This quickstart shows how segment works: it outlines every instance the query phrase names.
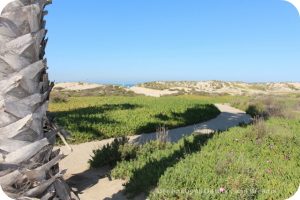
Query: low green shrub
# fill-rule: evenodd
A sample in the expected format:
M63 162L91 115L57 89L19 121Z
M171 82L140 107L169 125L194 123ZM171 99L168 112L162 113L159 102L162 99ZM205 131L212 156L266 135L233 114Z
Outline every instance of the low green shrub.
M99 168L108 165L112 167L114 167L117 163L119 161L132 159L136 157L136 151L137 147L138 146L134 145L127 144L128 140L127 138L123 137L119 138L117 138L110 144L108 144L104 146L103 147L93 151L93 153L92 157L89 161L90 167L93 168Z
M250 106L246 109L246 113L253 117L264 117L265 115L265 114L262 108L260 108L256 105L248 105Z

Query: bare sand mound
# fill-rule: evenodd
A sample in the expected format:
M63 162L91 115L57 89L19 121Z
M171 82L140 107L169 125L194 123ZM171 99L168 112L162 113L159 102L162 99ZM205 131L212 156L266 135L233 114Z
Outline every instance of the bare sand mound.
M143 88L159 90L155 93L159 93L158 91L171 91L172 93L197 94L205 93L210 94L219 94L242 95L258 95L256 94L267 95L273 94L275 95L296 94L300 94L300 83L287 82L277 83L253 83L237 82L215 81L160 81L156 82L151 82L139 84L137 88L145 93L149 91L140 89ZM164 95L163 93L160 94Z
M91 89L102 87L104 86L100 84L90 83L74 82L67 82L65 83L59 83L55 84L54 89L58 90L71 91L77 91Z
M132 91L137 94L142 94L146 96L159 97L167 95L175 94L179 92L175 91L165 90L159 90L147 88L134 86L134 87L129 88L130 91Z

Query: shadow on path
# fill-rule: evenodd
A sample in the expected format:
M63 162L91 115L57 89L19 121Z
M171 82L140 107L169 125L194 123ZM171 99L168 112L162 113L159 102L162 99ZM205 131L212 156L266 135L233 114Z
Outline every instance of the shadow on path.
M203 123L188 126L179 128L172 129L168 131L168 135L169 141L173 142L177 142L179 140L183 137L188 136L194 133L207 134L220 131L225 131L229 129L230 128L243 124L247 124L251 123L252 119L251 116L248 115L244 113L237 113L223 112L215 118ZM147 134L142 134L137 136L133 136L130 141L132 143L139 144L143 144L156 139L156 133L151 133Z
M111 169L108 167L104 167L100 169L89 169L83 172L72 176L66 180L68 184L72 187L76 188L78 193L80 193L85 190L89 188L98 183L99 179L106 177L108 173L109 173Z

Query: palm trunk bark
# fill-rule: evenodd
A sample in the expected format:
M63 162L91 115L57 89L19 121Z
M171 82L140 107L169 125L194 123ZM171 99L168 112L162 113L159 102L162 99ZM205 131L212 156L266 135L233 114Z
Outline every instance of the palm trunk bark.
M62 177L64 173L59 171L58 167L58 163L63 157L58 151L54 151L53 147L55 140L55 130L51 130L47 120L46 114L51 86L48 80L47 70L47 62L44 57L47 40L45 37L46 33L44 17L47 13L44 9L46 5L50 4L52 0L6 0L8 3L0 13L0 185L7 196L16 199L29 199L26 197L46 200L51 199L77 199L72 194Z

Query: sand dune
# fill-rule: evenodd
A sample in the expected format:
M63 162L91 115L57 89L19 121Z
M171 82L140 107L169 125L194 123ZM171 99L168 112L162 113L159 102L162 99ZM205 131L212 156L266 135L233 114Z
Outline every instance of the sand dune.
M75 82L66 82L62 83L56 83L54 87L54 89L59 90L65 90L74 91L92 89L100 87L103 87L103 85L99 84L91 83Z
M159 97L168 95L181 94L199 94L203 93L212 94L247 95L267 95L272 94L276 95L289 94L300 94L300 83L287 83L289 82L281 83L252 83L236 82L214 81L171 81L167 82L161 81L159 82L150 82L141 84L128 88L123 88L129 91L131 91L137 94L141 94L146 96ZM84 90L97 88L101 89L101 87L105 90L105 85L98 84L94 83L70 82L63 83L57 83L53 89L65 91L80 91Z
M162 81L158 82L152 82L140 84L138 88L140 93L147 93L151 89L156 91L150 91L153 93L160 93L157 91L163 91L168 94L166 91L172 92L172 94L177 93L200 93L219 94L242 95L270 94L283 94L296 93L300 94L300 83L290 83L286 82L282 83L252 83L236 82L214 81L171 81L167 82ZM146 88L148 90L143 90L142 88Z
M178 92L176 91L164 90L160 90L152 89L141 87L134 86L129 89L130 90L136 93L137 94L142 94L146 96L158 97L168 95L175 94Z

